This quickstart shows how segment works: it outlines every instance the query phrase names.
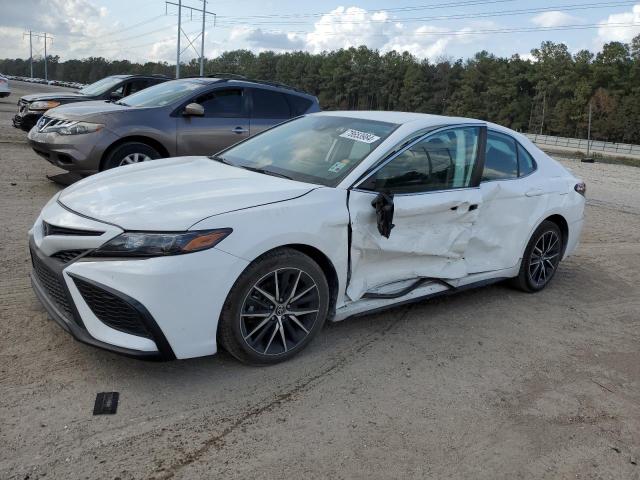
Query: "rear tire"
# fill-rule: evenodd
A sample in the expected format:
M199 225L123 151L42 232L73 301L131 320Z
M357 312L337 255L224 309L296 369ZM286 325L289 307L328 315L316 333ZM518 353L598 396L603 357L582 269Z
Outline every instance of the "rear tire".
M265 254L254 261L239 277L230 291L222 311L218 328L218 342L235 358L247 364L264 365L282 362L299 353L320 331L327 317L329 298L328 283L320 266L308 256L294 249L282 248Z
M516 288L529 293L534 293L542 290L550 283L554 276L559 265L564 250L564 246L562 234L558 226L554 223L550 221L544 221L535 231L530 239L524 252L518 277L513 279L512 283Z
M102 170L106 170L117 167L122 165L133 164L145 161L161 158L161 154L155 149L146 143L138 142L127 142L121 145L120 145L110 152L104 163Z

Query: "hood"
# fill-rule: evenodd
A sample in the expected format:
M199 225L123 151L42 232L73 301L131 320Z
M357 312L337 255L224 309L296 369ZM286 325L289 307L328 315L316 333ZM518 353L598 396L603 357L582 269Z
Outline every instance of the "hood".
M68 100L72 101L76 100L89 99L90 97L74 92L55 92L51 93L46 93L26 95L20 98L30 103L36 101L43 101L52 100L63 101Z
M131 110L132 107L125 106L102 100L96 100L92 101L85 101L61 105L47 111L47 115L57 118L72 120L85 120L91 117L105 115L103 114L117 113Z
M59 202L73 211L99 221L110 223L127 230L168 231L184 231L205 218L236 210L245 209L269 203L284 201L306 194L318 186L254 172L220 163L204 157L178 157L116 168L82 180L64 190L59 197Z

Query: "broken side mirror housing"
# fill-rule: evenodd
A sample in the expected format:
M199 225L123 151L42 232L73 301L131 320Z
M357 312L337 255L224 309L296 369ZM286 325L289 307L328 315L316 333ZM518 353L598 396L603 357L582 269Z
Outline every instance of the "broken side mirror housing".
M389 192L385 193L381 191L370 204L375 208L376 213L377 227L380 234L385 238L389 238L391 231L395 225L392 223L394 214L394 210L393 193Z

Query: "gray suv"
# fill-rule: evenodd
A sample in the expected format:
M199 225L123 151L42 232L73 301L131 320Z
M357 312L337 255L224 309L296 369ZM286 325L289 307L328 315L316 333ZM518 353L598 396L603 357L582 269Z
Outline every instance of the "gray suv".
M48 111L29 133L28 140L34 151L59 168L85 175L127 164L166 157L189 155L211 155L237 142L293 117L320 110L316 97L278 83L231 78L207 78L199 77L169 81L146 89L117 101L93 101L61 106Z

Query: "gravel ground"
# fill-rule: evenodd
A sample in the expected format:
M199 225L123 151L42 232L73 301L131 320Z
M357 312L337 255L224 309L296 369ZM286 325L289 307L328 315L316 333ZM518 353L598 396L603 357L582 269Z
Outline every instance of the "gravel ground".
M26 232L45 202L59 189L44 176L61 172L35 155L24 142L25 134L10 127L18 95L48 88L13 82L14 95L0 101L0 413L0 479L66 478L108 479L153 478L326 478L345 479L430 478L516 479L521 478L640 479L640 229L640 169L625 166L564 162L588 183L587 225L578 252L562 264L551 288L531 296L497 285L329 325L301 356L287 363L267 368L245 367L226 355L166 363L145 363L78 344L48 318L30 289ZM120 405L116 416L91 416L96 393L101 391L120 391Z

